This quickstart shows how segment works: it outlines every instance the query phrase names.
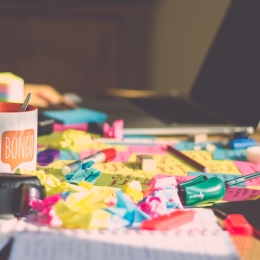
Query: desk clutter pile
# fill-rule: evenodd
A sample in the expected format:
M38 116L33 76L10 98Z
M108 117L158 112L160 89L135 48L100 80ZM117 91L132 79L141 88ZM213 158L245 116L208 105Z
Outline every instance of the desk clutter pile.
M10 260L22 259L21 256L26 255L27 259L50 259L120 259L148 259L172 259L172 255L184 259L189 256L193 259L200 259L210 257L214 259L240 259L228 233L219 226L212 210L201 208L215 201L230 201L253 200L260 198L260 178L254 178L223 189L214 195L214 187L205 195L198 188L198 194L194 194L190 204L180 197L180 185L202 177L201 183L212 178L225 182L260 171L260 163L247 161L247 147L259 145L248 137L228 140L230 141L210 142L205 138L181 140L174 138L139 137L131 138L119 138L107 133L106 137L91 133L84 129L75 128L71 129L60 128L56 124L56 131L38 137L38 160L37 171L17 173L36 176L44 187L44 191L38 199L30 199L28 211L21 216L14 235L14 240ZM168 146L173 147L188 157L207 168L207 172L200 171L177 156L168 152ZM102 163L94 160L81 160L106 150L116 152L111 158L105 158ZM66 174L61 169L76 161L77 168ZM116 130L109 128L108 133Z

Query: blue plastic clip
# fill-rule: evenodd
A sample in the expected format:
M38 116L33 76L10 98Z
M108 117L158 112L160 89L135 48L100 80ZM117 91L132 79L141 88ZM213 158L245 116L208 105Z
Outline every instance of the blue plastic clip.
M239 138L241 139L231 139L228 144L228 146L232 149L245 149L252 146L258 146L258 144L256 140L249 138L244 138L246 139Z

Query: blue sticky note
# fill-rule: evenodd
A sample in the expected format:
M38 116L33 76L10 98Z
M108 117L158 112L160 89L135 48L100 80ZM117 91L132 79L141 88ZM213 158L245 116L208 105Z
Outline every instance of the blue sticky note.
M60 150L60 153L59 160L79 160L80 158L79 154L77 152L69 150Z
M173 146L175 147L175 148L179 150L194 150L194 147L199 145L199 147L200 145L202 150L206 150L206 145L208 144L212 144L219 148L222 148L223 146L224 145L220 142L204 142L197 144L191 141L181 141Z
M204 175L209 178L214 177L216 177L223 181L223 182L235 179L236 178L242 177L242 174L230 174L216 173L212 173L196 172L188 172L188 176L197 176ZM237 184L235 185L237 186L245 186L244 182L242 182Z
M186 141L180 141L179 143L175 144L174 145L175 148L179 150L193 150L195 144L194 142Z
M212 158L215 160L233 160L246 161L246 151L245 149L241 149L233 150L217 148L212 153Z
M75 108L77 109L63 110L58 110L44 111L43 114L55 120L64 124L89 123L98 123L105 122L107 118L107 114L102 112L90 109L84 108Z

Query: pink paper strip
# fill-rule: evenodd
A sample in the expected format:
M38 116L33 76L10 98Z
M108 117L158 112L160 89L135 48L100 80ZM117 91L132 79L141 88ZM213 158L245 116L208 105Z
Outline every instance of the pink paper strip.
M64 124L54 123L53 128L54 131L64 131L69 129L73 129L78 130L87 131L88 129L88 123L84 123L72 124Z
M260 190L245 188L244 188L231 187L227 188L225 195L223 199L223 200L228 201L240 201L247 200L256 196L260 195Z
M136 153L155 154L167 154L166 146L164 145L130 145L129 148L129 153Z
M256 163L240 161L234 161L234 162L236 166L242 174L244 176L245 176L252 173L260 171L260 163ZM248 186L260 186L260 177L252 179L251 180L245 181L245 185Z

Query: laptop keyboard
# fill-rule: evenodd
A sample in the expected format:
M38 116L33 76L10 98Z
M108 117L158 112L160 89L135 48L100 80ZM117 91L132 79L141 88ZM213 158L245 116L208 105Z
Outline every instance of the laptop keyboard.
M143 110L147 113L153 116L168 125L173 124L218 124L224 122L218 118L195 106L180 98L166 97L153 97L151 98L139 98L129 99L130 102L135 104L135 105Z

